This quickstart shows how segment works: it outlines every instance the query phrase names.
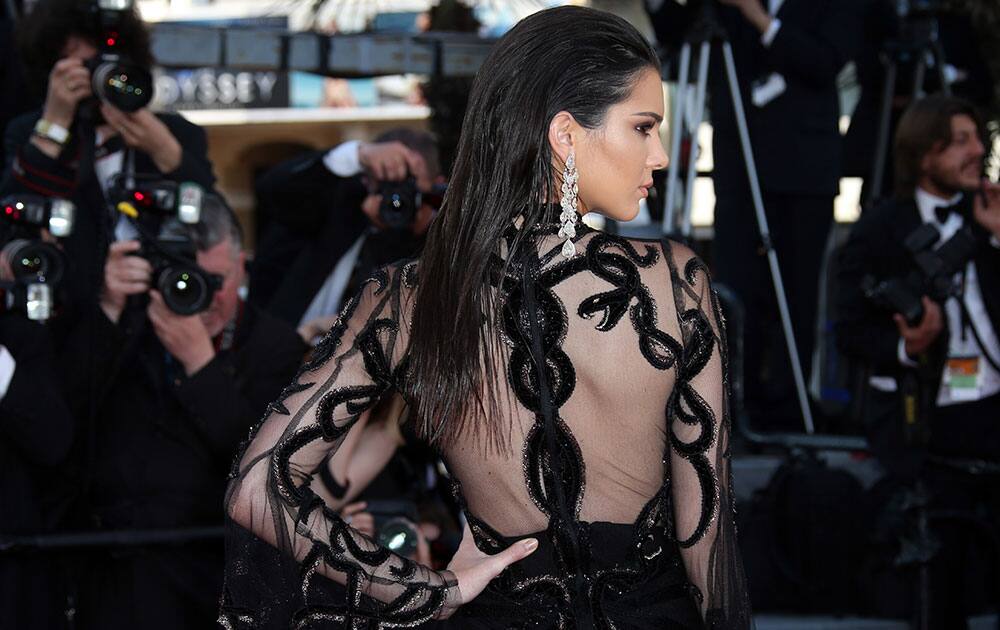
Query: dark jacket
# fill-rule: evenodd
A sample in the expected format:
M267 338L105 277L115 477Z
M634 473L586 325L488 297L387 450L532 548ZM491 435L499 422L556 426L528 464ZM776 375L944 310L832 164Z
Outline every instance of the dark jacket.
M79 513L82 524L101 529L147 529L221 525L224 490L228 472L241 443L263 415L267 405L295 375L306 347L294 330L250 305L245 308L239 322L231 350L220 350L212 361L189 378L164 349L139 308L128 309L117 326L96 311L94 324L80 323L84 330L96 330L100 344L72 335L66 352L93 358L78 366L76 392L97 392L95 421L75 451L79 475L88 487ZM96 568L82 580L79 610L80 628L147 627L153 628L212 627L224 562L221 541L177 547L163 546L106 553L86 565Z
M370 225L360 206L368 192L359 177L341 178L329 171L321 160L327 151L316 151L307 153L277 165L259 180L256 191L260 220L260 238L251 273L250 300L282 320L296 326L335 265Z
M46 533L52 526L50 510L53 500L48 481L69 451L74 427L68 408L58 388L53 361L54 356L48 332L44 327L15 314L0 315L0 345L5 346L17 364L5 395L0 400L0 503L3 507L0 519L0 535L37 535ZM54 623L57 603L51 574L46 575L47 562L36 554L4 555L0 556L0 628L50 627Z
M4 169L0 183L0 197L19 192L71 199L77 206L77 216L73 233L62 243L71 262L69 275L64 282L70 291L72 307L84 310L95 304L103 281L103 267L108 245L113 239L111 215L96 177L92 172L79 183L76 162L80 149L73 140L58 159L52 159L36 148L30 141L34 126L41 114L34 112L17 117L9 124L4 137ZM214 188L215 178L207 154L207 140L203 130L176 114L157 114L180 144L183 151L181 163L172 173L161 173L148 155L137 151L135 155L135 168L138 173L158 174L175 182L194 181L209 190ZM77 135L75 127L71 131L74 139Z
M836 77L845 64L856 54L860 39L861 21L856 0L786 0L777 13L782 25L770 47L763 47L760 33L735 8L718 5L718 17L731 43L752 146L762 189L765 193L837 195L841 160L840 113ZM716 186L746 182L745 161L740 148L736 122L721 51L714 48L709 76ZM651 17L660 42L675 49L679 47L694 16L693 8L702 4L689 2L683 8L673 0L666 0ZM784 77L787 87L783 94L761 108L751 103L751 84L776 72ZM697 65L692 63L691 76L696 77Z

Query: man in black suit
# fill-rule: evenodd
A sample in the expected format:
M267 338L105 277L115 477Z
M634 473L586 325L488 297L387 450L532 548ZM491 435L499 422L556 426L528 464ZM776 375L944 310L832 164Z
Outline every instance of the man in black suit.
M839 183L841 140L838 124L840 112L835 78L859 46L861 22L854 0L719 0L716 14L731 43L766 213L781 268L800 359L808 372L815 338L819 275ZM759 428L802 429L790 369L778 319L777 305L756 220L722 56L716 49L710 68L710 98L716 203L713 254L716 279L734 289L745 305L745 388L748 411ZM662 42L677 46L702 3L689 1L683 9L672 0L649 1L653 23Z
M433 215L436 196L432 194L432 183L441 175L435 139L425 132L401 128L385 132L369 144L351 140L330 150L310 152L277 165L259 180L256 189L263 229L251 276L250 301L299 329L307 340L326 330L321 330L358 283L379 266L416 254ZM412 176L423 196L412 220L407 226L386 226L380 216L380 183L400 182Z
M1000 186L983 179L983 130L973 106L955 97L932 96L914 103L901 118L895 140L895 197L863 214L839 255L836 335L843 351L869 369L871 375L865 407L865 418L874 453L894 477L908 479L918 476L926 481L934 508L965 511L987 509L995 526L1000 515L1000 487L996 475L973 475L967 469L1000 464L1000 208ZM971 260L954 277L953 291L937 301L923 295L920 321L910 321L865 294L866 276L878 281L906 277L917 265L903 242L923 224L931 224L941 235L936 247L962 230L968 230L975 243ZM931 628L964 628L963 594L980 583L962 562L976 540L968 527L945 521L931 523L945 545L932 562ZM979 551L976 556L989 559L992 552Z

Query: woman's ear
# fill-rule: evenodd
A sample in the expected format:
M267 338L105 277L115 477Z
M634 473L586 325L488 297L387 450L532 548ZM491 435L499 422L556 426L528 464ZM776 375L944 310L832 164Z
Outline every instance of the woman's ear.
M573 137L579 125L568 111L560 111L551 119L548 131L548 140L554 156L558 157L559 161L564 164L574 146Z

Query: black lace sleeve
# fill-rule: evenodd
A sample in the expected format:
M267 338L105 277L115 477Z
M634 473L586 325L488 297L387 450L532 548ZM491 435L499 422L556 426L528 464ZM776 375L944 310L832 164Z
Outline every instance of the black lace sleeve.
M354 425L376 404L382 395L398 385L404 366L406 326L401 317L408 273L400 269L377 273L346 306L340 318L295 379L272 405L238 462L226 496L227 512L233 521L277 549L275 562L296 561L299 601L294 607L296 622L336 621L347 627L394 628L414 626L433 618L447 616L460 599L455 578L450 572L436 572L397 555L351 528L310 489L328 456L336 451ZM259 561L260 553L227 539L227 584L223 596L221 624L233 628L262 626L260 602L239 601L231 582L273 579L267 573L275 567ZM325 596L329 591L317 573L346 586L336 597Z
M706 266L685 247L667 244L675 299L683 337L684 351L677 384L668 409L671 486L675 509L675 530L690 581L694 587L708 628L748 628L752 624L746 584L736 537L735 514L730 464L730 430L728 370L724 321Z

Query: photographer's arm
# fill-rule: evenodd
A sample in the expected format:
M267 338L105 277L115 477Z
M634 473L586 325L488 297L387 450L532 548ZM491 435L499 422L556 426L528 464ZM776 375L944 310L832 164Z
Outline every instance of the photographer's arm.
M877 307L866 297L862 288L865 277L876 272L873 262L878 251L884 247L884 241L891 232L885 216L879 217L876 211L864 213L852 230L849 238L837 253L837 264L835 306L835 336L838 347L845 354L880 372L892 372L900 366L898 350L901 338L899 332L890 315Z
M39 194L51 197L69 198L74 194L76 187L76 170L67 163L45 153L35 144L32 138L34 124L38 120L37 116L26 115L11 121L4 134L4 169L0 183L0 196L21 193Z
M355 188L359 204L365 191L358 181L339 176L330 171L323 161L326 151L315 151L291 159L274 166L257 180L255 192L259 210L268 220L304 236L313 237L321 230L330 214L339 209L331 207L330 199L343 196L347 188Z

